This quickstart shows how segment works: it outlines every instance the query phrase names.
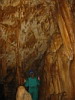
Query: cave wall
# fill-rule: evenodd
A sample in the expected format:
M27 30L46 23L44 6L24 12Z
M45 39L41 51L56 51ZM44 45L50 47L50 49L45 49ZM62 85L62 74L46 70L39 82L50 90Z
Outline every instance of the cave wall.
M54 2L52 3L51 4L49 0L14 0L0 0L0 66L2 70L1 69L1 73L0 71L1 77L6 75L7 73L7 68L11 68L11 69L15 68L17 71L17 77L20 77L20 72L21 74L20 68L23 72L23 70L28 70L34 61L38 59L43 55L46 50L48 46L48 41L49 43L50 37L51 35L56 32L56 25L53 23L55 23L52 18L53 15L51 11L53 11L54 10L53 5L54 7Z
M62 100L60 99L67 100L74 100L75 88L75 82L74 78L75 74L75 67L74 69L75 63L75 50L74 46L75 44L74 27L75 13L74 15L75 7L75 1L73 0L62 0L64 1L58 0L0 0L0 69L1 67L0 73L0 77L3 77L7 75L7 69L9 68L17 71L17 74L14 70L12 74L8 76L10 76L7 81L11 81L11 77L17 77L18 83L22 81L21 78L22 78L21 74L33 67L34 70L36 64L37 70L38 70L38 66L40 66L41 65L36 63L42 63L38 59L42 58L42 55L45 53L45 64L42 68L42 65L39 69L39 71L41 67L43 72L42 74L39 74L43 76L41 78L42 82L40 94L40 100ZM45 52L46 50L47 50L46 54Z
M48 46L48 44L50 40L51 35L55 33L56 31L56 25L52 18L54 13L50 12L54 10L53 6L54 2L53 3L49 3L51 2L47 0L0 0L0 83L3 79L5 96L7 100L11 100L9 99L15 100L16 89L18 85L22 85L24 81L24 73L28 71L31 68L35 69L35 64L36 66L38 71L38 66L40 66L41 60L42 56L46 50ZM8 74L7 70L11 71ZM39 64L36 64L37 63ZM40 71L40 68L39 69Z
M74 80L75 72L75 36L74 23L74 19L72 18L75 18L73 15L73 12L71 12L73 8L71 10L72 5L68 1L64 0L63 1L59 0L58 1L56 5L57 9L57 21L59 33L55 34L53 34L51 39L49 48L48 49L45 56L45 63L43 73L42 86L41 91L42 89L41 93L41 97L40 100L75 100L75 84ZM74 4L73 1L72 3Z

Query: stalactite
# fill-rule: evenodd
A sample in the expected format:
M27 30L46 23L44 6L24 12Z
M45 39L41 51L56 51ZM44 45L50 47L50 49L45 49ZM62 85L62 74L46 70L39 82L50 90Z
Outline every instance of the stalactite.
M44 93L48 95L46 96L45 99L46 100L50 99L53 100L58 100L59 97L60 99L66 100L64 99L69 100L74 100L74 83L73 79L75 71L73 70L75 65L74 64L75 60L74 59L74 37L75 39L74 34L73 21L73 17L71 15L73 14L69 11L71 11L69 6L67 2L65 1L67 0L60 1L62 0L57 0L56 4L58 9L58 13L56 14L57 18L57 22L59 29L59 33L55 34L57 35L52 36L50 43L50 44L49 48L47 52L49 52L46 56L45 60L46 62L45 61L44 71L43 76L44 74L44 79L41 81L43 82L42 85L44 88L44 90L45 92L40 93L44 95ZM47 85L45 89L44 85L45 86L44 83ZM58 40L60 41L57 41L59 37L62 37ZM45 100L44 99L42 99L42 98L42 96L40 100ZM74 65L71 65L71 63L72 61L73 62L72 64ZM51 91L49 90L50 88L51 90ZM58 96L58 99L57 97L55 96ZM54 38L55 37L57 38Z
M60 7L58 9L60 9L60 11L58 12L58 25L59 25L59 28L61 33L61 32L62 38L63 39L64 45L65 46L67 52L66 53L69 59L72 60L73 59L73 48L72 48L72 45L70 40L70 34L72 34L73 31L72 31L72 26L70 22L71 21L70 18L67 17L68 16L70 15L66 13L68 12L68 9L66 9L66 7L63 6L63 8L65 8L65 10L60 8ZM62 10L64 11L62 12ZM67 11L65 11L65 10L67 10ZM69 28L67 29L67 27ZM71 33L69 34L69 32ZM64 13L64 12L66 12ZM65 3L64 3L65 4ZM60 5L61 5L61 4ZM65 16L65 17L64 17ZM66 17L67 17L67 18ZM67 19L68 19L68 20ZM69 29L69 30L68 30Z

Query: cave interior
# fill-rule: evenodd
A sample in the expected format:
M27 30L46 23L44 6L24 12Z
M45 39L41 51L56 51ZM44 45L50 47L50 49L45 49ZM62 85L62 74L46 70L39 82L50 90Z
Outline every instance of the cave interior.
M0 83L3 84L4 88L4 93L6 100L16 100L16 94L18 86L23 85L24 85L24 80L28 78L29 76L29 71L32 70L34 71L35 75L40 77L41 84L40 85L39 96L39 100L75 100L75 30L74 26L75 22L75 0L0 0Z

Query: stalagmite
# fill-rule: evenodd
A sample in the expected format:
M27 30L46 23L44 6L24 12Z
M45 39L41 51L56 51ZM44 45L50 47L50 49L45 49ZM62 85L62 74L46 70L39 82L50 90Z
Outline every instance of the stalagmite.
M25 88L26 87L20 86L19 85L16 96L16 100L32 100L31 95L29 94Z

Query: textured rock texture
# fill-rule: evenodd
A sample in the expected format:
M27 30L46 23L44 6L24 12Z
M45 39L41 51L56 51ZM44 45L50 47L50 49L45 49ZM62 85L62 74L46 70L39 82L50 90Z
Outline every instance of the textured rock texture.
M36 64L37 61L37 63L41 61L42 60L37 60L42 58L42 56L46 50L48 46L48 43L50 39L50 37L55 31L54 27L56 27L52 19L52 13L49 11L52 10L48 5L49 1L47 2L43 0L0 0L0 70L0 78L5 77L5 95L8 100L10 100L10 98L13 100L14 100L15 92L17 86L15 85L19 84L19 85L23 83L24 79L22 74L25 74L23 73L31 68L31 66L35 68L35 65L39 65L41 64ZM7 69L9 69L11 74L8 74ZM16 70L16 72L15 72L12 70ZM13 71L13 73L11 72Z
M59 33L55 34L53 34L50 42L50 45L47 51L46 55L44 68L43 73L43 80L42 84L41 99L39 100L74 100L75 98L75 84L74 80L75 72L75 38L74 27L74 23L73 16L71 12L71 6L68 2L64 0L61 3L61 0L58 0L57 5L56 3L57 7L58 10L56 11L58 12L57 15L57 22L59 30Z
M41 100L75 100L75 95L74 97L75 91L75 78L74 80L75 74L75 36L74 31L75 13L75 0L26 0L0 0L0 69L1 67L0 73L0 77L6 76L8 74L6 69L10 69L10 71L13 71L13 74L6 78L7 81L11 81L11 79L15 79L14 76L15 75L17 79L19 84L23 83L22 74L31 68L35 69L35 64L37 68L37 70L42 70L42 73L39 72L42 77L42 82L40 94L41 94L40 99ZM43 54L45 54L44 60L45 57L45 64L42 68L41 61ZM15 73L14 69L15 70L17 71ZM10 77L12 76L13 78Z
M31 96L25 88L24 86L19 86L17 92L16 96L16 100L32 100Z
M50 2L49 0L48 1L44 0L10 0L0 0L0 64L2 68L2 72L1 73L2 75L6 75L6 71L8 67L12 67L11 68L15 67L19 70L18 71L17 73L19 74L20 67L24 67L25 70L28 70L29 68L29 66L31 66L33 62L42 56L46 50L48 46L48 43L50 39L50 37L55 31L54 27L56 27L56 25L54 25L54 23L51 17L52 17L50 10L54 10L50 8L50 6L48 6ZM52 6L53 4L50 5Z

